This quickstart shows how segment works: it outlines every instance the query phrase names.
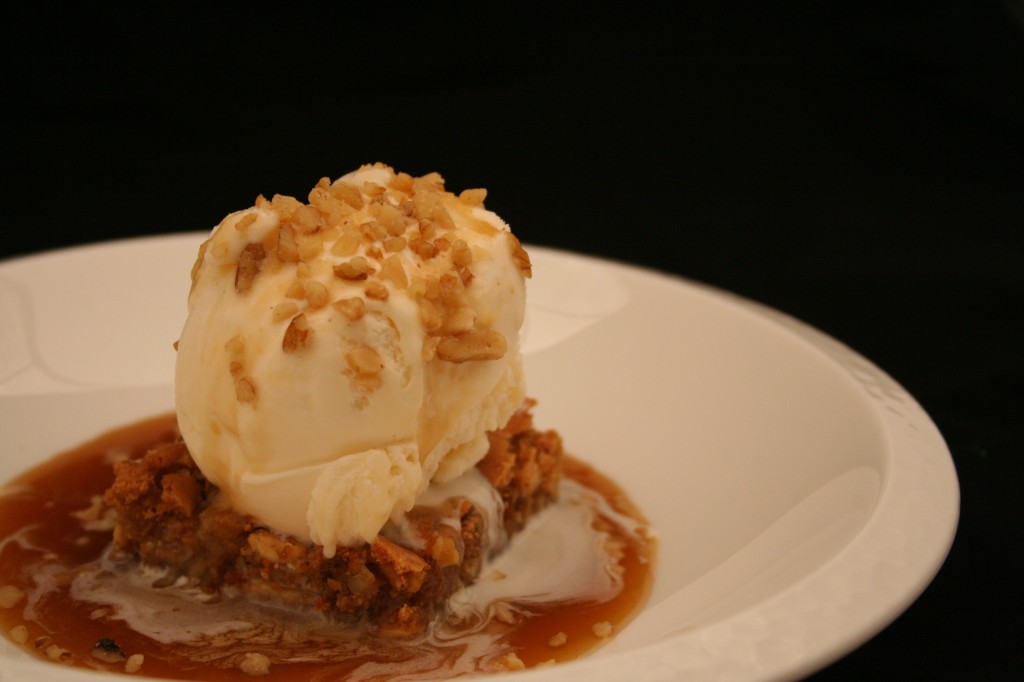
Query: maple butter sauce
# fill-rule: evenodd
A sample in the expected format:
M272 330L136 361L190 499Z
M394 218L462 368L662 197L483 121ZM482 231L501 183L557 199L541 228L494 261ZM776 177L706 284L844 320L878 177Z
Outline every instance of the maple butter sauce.
M206 595L154 569L114 561L106 557L113 531L98 512L96 501L113 481L113 461L138 456L177 434L173 415L166 415L109 432L19 476L0 491L0 626L5 637L37 657L59 664L104 671L196 680L247 680L255 676L276 680L425 680L551 664L576 659L608 641L639 611L651 590L656 540L641 516L615 484L591 467L565 456L561 500L537 516L482 572L479 581L451 597L449 612L428 634L414 641L375 638L316 613L284 609L236 595Z

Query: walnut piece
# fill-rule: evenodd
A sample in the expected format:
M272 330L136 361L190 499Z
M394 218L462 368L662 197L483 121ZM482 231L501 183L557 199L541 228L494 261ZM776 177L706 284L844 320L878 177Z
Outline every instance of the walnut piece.
M300 314L293 318L285 332L282 343L282 348L285 353L295 353L305 349L312 340L312 331L304 314Z
M374 271L365 257L357 256L349 260L334 266L333 271L338 278L345 280L364 280Z
M250 243L243 249L238 258L235 279L235 291L240 294L250 291L254 280L259 273L266 254L263 244L255 243Z
M526 278L532 277L532 264L528 254L522 246L521 242L510 232L507 234L512 246L512 256L515 263Z
M352 348L346 355L346 361L350 369L359 375L374 375L380 373L384 367L384 363L379 353L371 347L365 344L360 344Z
M366 311L366 306L364 300L358 297L352 297L337 300L331 306L350 321L357 321L365 315Z
M507 342L505 338L499 331L491 329L481 330L475 329L443 337L439 342L436 351L437 357L443 361L458 363L471 361L492 360L500 359L507 351Z

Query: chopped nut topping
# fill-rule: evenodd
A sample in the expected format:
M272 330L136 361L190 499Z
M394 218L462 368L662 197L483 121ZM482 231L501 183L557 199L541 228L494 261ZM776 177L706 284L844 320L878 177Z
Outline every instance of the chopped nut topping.
M336 276L345 280L364 280L374 271L365 257L357 256L347 261L336 265L333 269Z
M271 317L274 322L279 322L293 317L298 311L298 305L293 301L285 301L273 307Z
M417 278L415 289L416 295L421 296L432 301L440 300L441 292L438 278L427 276Z
M226 352L233 356L238 355L244 352L244 339L239 335L235 335L225 343L225 348Z
M548 642L549 646L554 647L558 647L563 645L567 642L568 638L567 634L562 630L555 635L550 638Z
M237 259L235 288L240 294L250 290L261 270L293 262L296 276L270 311L274 322L288 322L281 348L293 354L311 343L312 331L302 311L322 308L330 303L346 320L356 322L366 314L366 301L386 301L392 293L401 292L418 305L420 321L429 338L424 342L424 356L454 363L501 358L507 351L507 339L491 327L494 317L480 314L470 306L475 264L487 260L491 253L482 245L456 237L454 218L459 220L459 229L470 229L489 236L501 230L474 215L473 208L482 207L488 193L482 188L465 189L456 196L445 190L443 177L435 172L416 178L377 164L392 173L385 187L373 182L320 179L308 194L308 204L289 196L257 197L255 207L276 212L279 224L258 242L247 245ZM347 282L363 282L361 293L331 302L331 283L325 283L317 260L326 249L335 260L333 276ZM245 367L240 347L228 357L238 399L244 402L257 400L257 389ZM511 253L518 268L528 278L532 271L529 258L517 239L509 233ZM245 232L259 221L259 213L251 212L234 221L236 231ZM197 279L205 249L222 247L209 241L202 246L192 279ZM372 385L364 371L361 382Z
M422 354L422 358L424 362L428 362L432 360L436 357L436 350L441 338L437 336L427 336L423 343Z
M298 314L291 322L285 332L282 343L282 349L287 353L294 353L305 349L310 343L312 339L312 331L304 314Z
M404 289L409 286L409 281L404 268L401 258L396 255L390 255L384 261L381 268L380 277L391 282L398 288Z
M456 226L447 209L440 205L435 210L430 218L445 230L454 230Z
M384 227L375 221L369 221L361 224L358 227L364 238L372 242L377 242L387 238L388 234Z
M608 621L602 621L594 624L592 627L592 631L595 636L602 638L606 638L611 636L613 632L613 625Z
M508 652L499 657L494 660L494 666L496 670L518 671L526 668L525 664L515 652Z
M363 207L363 198L359 188L344 181L338 180L331 187L332 195L352 207L358 209Z
M224 242L218 242L213 244L212 256L219 260L223 260L227 258L229 251L229 245Z
M419 231L422 238L429 240L434 238L437 234L438 230L436 225L428 218L420 218Z
M24 591L13 585L5 585L0 588L0 608L9 609L17 605L25 596Z
M380 355L371 347L365 344L360 344L352 348L346 355L346 361L350 369L357 374L362 375L372 375L380 373L384 367L384 363Z
M321 221L321 215L319 210L315 206L307 205L302 205L295 210L288 221L294 228L297 233L302 234L306 234L314 232L320 227Z
M444 190L444 179L438 172L433 172L417 178L412 179L412 190L414 194L432 192L438 192Z
M488 236L496 235L500 230L495 225L488 221L473 217L467 221L467 226L474 231L480 234Z
M386 301L390 295L387 287L379 281L372 281L367 283L365 290L365 294L367 298L379 301Z
M315 206L321 215L321 225L335 225L354 211L352 207L333 195L330 190L329 183L324 184L327 179L323 178L319 184L311 191L308 197L310 205Z
M331 222L331 226L323 228L319 233L322 242L327 243L331 243L338 239L341 235L340 220Z
M350 231L342 234L334 243L331 248L332 255L342 257L351 256L357 252L362 241L362 235L355 231Z
M197 281L205 258L206 252L209 246L211 240L207 239L200 245L196 260L192 267L190 274L193 289Z
M69 661L73 656L72 652L55 644L50 644L44 651L45 654L50 660L64 662Z
M290 221L292 217L303 205L300 201L293 197L277 194L275 194L270 203L270 208L279 215L282 221Z
M460 277L452 273L445 273L438 279L441 299L450 305L463 305L465 301L465 287Z
M493 360L502 358L507 351L507 340L498 330L488 329L486 330L473 330L443 337L438 344L436 352L439 359L443 361L458 363L472 361Z
M421 221L434 219L434 214L441 204L441 197L436 191L428 190L421 190L416 187L418 181L414 180L414 188L416 191L413 197L413 215Z
M308 262L315 259L323 250L323 244L318 235L309 235L300 241L298 247L298 254L301 261Z
M395 237L403 235L406 229L405 218L398 209L388 205L382 205L377 218L378 223L385 229L390 236Z
M398 172L392 178L390 184L392 188L401 192L408 194L413 191L413 178L409 174L402 172Z
M482 206L487 194L487 189L479 188L481 189L467 189L462 191L459 196L460 200L471 206Z
M253 212L250 212L237 221L234 226L237 231L243 232L249 228L257 219L257 214Z
M495 620L506 625L515 625L519 620L519 616L511 606L506 601L498 600L492 604Z
M370 181L366 181L363 185L362 189L365 194L371 197L375 197L383 195L387 191L385 187Z
M241 336L235 335L225 343L225 350L228 356L228 365L230 373L234 381L236 400L242 403L254 403L258 397L256 386L251 378L245 374L244 359L244 341Z
M366 393L371 393L381 387L383 382L380 373L376 374L357 374L352 378L353 384L356 388Z
M443 322L440 310L429 298L422 298L418 300L419 316L425 330L431 332L440 329Z
M256 401L258 397L256 387L253 381L250 377L242 376L235 379L235 385L236 401L243 403L252 403Z
M130 674L138 672L141 668L144 661L144 654L132 654L125 663L125 672Z
M271 661L266 655L259 653L252 652L244 654L238 668L246 674L252 676L265 676L270 673Z
M451 244L452 256L452 261L455 266L460 267L467 267L473 262L473 254L467 243L461 239L457 239Z
M297 241L294 232L289 225L282 225L278 230L278 240L277 257L282 262L296 263L300 260Z
M519 240L510 232L507 234L512 244L512 256L517 266L526 278L532 277L532 265L528 254L523 248Z
M439 234L444 220L447 216L442 202L442 195L437 193L417 194L399 204L398 208L406 217L406 226L418 231L425 238L430 239Z
M414 238L408 244L409 248L423 260L428 260L434 257L438 251L436 246L431 242L422 238Z
M365 303L362 298L356 297L339 299L331 305L350 321L357 321L363 317L366 311Z
M470 331L474 327L476 320L476 312L469 306L465 306L453 310L445 319L439 331L442 335L448 335L457 333Z
M249 291L255 278L259 273L266 254L263 244L255 243L250 243L241 251L237 263L235 278L235 291L240 294Z
M28 640L29 632L26 626L22 625L16 625L9 632L10 639L17 644L25 644Z
M321 308L327 305L329 301L329 291L326 285L319 281L315 280L309 280L305 286L306 299L310 308L316 309Z
M306 290L304 282L300 279L296 279L290 286L285 293L286 297L294 299L301 300L306 297Z

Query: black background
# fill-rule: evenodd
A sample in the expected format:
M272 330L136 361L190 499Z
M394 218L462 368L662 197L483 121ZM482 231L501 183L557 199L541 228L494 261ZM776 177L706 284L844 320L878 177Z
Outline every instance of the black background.
M669 9L537 8L521 4L508 11L450 4L406 10L389 3L225 8L147 3L119 6L40 3L3 12L3 191L0 258L113 238L209 228L262 193L303 196L321 175L335 177L367 162L382 161L413 174L441 171L450 189L488 187L487 205L508 220L522 240L637 263L715 285L781 309L847 343L893 375L931 414L951 447L962 488L961 526L947 564L917 603L879 636L814 677L818 680L893 679L1002 679L1021 672L1022 470L1021 398L1024 386L1024 6L1010 0L955 3L678 3Z

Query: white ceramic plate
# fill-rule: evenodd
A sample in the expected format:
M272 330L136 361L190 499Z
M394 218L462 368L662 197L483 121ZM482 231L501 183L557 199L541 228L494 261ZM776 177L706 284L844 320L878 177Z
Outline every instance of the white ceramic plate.
M533 247L534 269L524 338L530 394L538 398L537 423L560 430L570 450L615 477L647 513L662 538L656 584L646 609L608 646L581 662L516 675L516 680L776 680L803 677L856 647L902 613L932 579L948 552L958 519L959 490L948 450L936 428L914 399L882 371L844 346L783 314L704 286L619 264ZM172 408L173 343L184 318L190 268L202 235L181 235L102 244L0 263L0 480L6 480L30 465L112 427ZM96 679L95 675L32 660L4 642L0 655L3 681Z

